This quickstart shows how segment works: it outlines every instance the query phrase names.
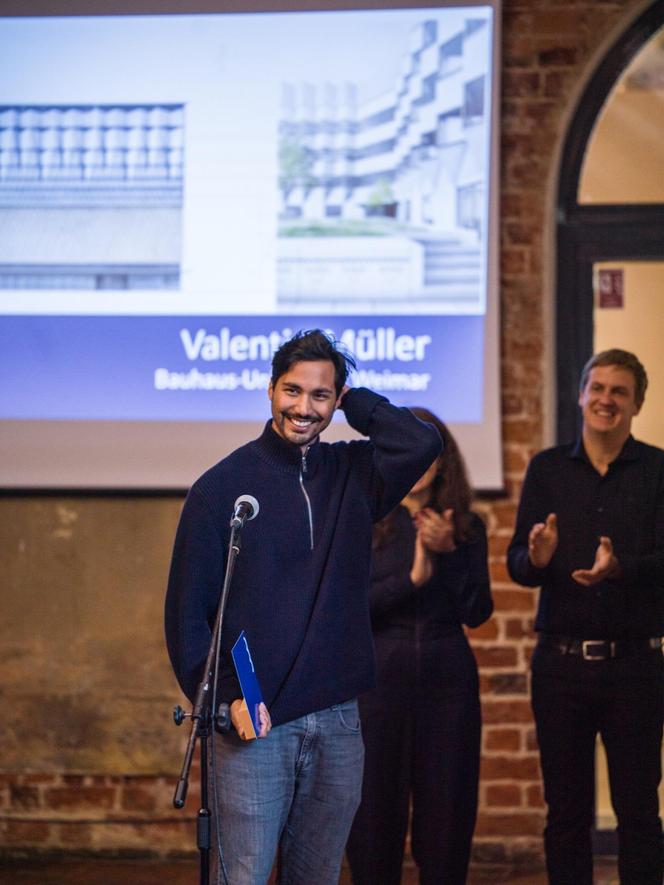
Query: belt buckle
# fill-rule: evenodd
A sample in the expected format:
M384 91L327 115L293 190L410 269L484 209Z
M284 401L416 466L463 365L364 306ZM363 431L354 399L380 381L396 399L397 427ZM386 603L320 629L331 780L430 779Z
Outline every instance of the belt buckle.
M585 640L581 642L582 650L582 656L584 660L593 661L605 660L608 657L613 656L614 652L614 642L608 643L606 641L598 640ZM605 646L609 644L609 655L605 654L593 654L590 650L590 646Z

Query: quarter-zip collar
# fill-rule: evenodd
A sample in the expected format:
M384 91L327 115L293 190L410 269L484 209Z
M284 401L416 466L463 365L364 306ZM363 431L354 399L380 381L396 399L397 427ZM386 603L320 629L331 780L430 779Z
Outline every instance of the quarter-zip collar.
M261 436L255 440L251 444L261 459L277 470L299 476L303 471L303 453L301 447L284 439L273 429L271 420L268 420ZM315 471L321 456L321 446L319 436L306 447L306 475L308 479Z

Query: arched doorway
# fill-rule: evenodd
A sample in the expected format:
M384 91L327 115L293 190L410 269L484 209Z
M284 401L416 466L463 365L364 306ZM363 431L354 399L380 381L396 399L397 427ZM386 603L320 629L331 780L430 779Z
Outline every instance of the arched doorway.
M654 149L654 163L644 172L656 178L640 190L632 187L634 177L629 176L624 192L599 184L596 194L588 193L590 185L584 181L595 135L621 88L652 86L664 108L664 60L660 66L653 65L650 85L635 75L633 65L649 45L664 46L664 0L657 0L642 13L616 42L596 70L581 98L568 130L562 153L557 201L556 347L557 351L557 438L561 443L572 439L577 431L577 385L582 366L595 349L595 287L598 265L619 262L664 262L664 141L661 128ZM624 146L629 146L629 138L638 139L640 133L622 133ZM636 195L633 200L628 196L631 188Z

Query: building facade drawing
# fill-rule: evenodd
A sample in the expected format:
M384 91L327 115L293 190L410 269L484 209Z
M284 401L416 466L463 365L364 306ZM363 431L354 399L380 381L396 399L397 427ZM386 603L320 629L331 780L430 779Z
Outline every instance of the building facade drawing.
M179 288L184 155L184 106L180 104L100 105L0 105L0 289L172 289Z
M445 25L442 21L425 20L411 31L395 85L375 96L365 96L362 83L331 84L289 83L283 86L279 141L280 234L282 238L326 236L362 236L392 235L409 239L418 249L409 260L420 264L419 283L400 294L422 305L432 301L477 302L485 250L489 156L488 142L490 107L490 20L474 16L470 9L461 24ZM293 263L298 261L288 243L282 249L280 300L294 305L313 296L294 285ZM404 275L395 287L403 289Z

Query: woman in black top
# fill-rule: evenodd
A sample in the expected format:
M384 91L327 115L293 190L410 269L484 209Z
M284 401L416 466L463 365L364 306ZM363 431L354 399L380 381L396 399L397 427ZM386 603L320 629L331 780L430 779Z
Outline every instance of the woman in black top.
M470 511L471 493L460 451L446 426L426 409L412 409L417 416L437 426L444 443L443 452L396 509L375 527L370 603L378 670L377 688L359 699L366 751L362 803L354 821L347 849L354 885L399 885L411 798L412 802L411 847L423 884L462 885L466 879L477 806L481 721L477 666L462 625L478 626L492 614L492 604L487 564L486 530L480 518Z

